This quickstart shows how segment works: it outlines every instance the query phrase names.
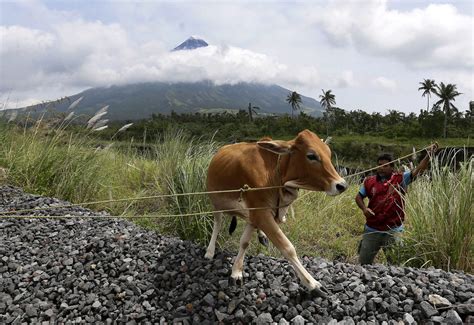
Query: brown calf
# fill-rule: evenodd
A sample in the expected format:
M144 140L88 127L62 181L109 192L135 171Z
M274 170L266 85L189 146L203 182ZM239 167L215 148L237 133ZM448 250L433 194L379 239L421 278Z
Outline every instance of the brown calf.
M207 185L208 191L239 189L247 185L253 188L284 185L283 189L272 189L239 193L211 193L210 198L215 210L223 210L236 209L231 215L237 215L244 219L247 223L240 240L240 249L232 269L232 277L237 283L242 281L243 260L245 252L252 235L256 229L263 231L270 240L288 260L294 268L299 278L308 289L314 290L316 294L324 295L321 289L321 284L312 277L304 268L298 258L294 247L279 227L278 221L283 219L289 206L298 196L298 189L303 189L315 191L324 191L329 195L336 195L342 193L347 187L345 180L340 177L331 162L331 152L328 146L315 134L308 130L304 130L294 139L290 141L280 141L267 138L255 143L240 143L224 146L216 154L211 161L208 172ZM211 260L214 256L216 239L222 224L222 213L215 211L213 232L205 257ZM248 208L259 208L268 207L268 209L248 210Z

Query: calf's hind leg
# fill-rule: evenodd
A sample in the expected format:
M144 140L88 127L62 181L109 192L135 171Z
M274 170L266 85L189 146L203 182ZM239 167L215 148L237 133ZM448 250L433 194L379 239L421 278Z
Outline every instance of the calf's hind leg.
M243 265L244 257L245 253L255 229L250 223L247 223L242 234L240 241L240 247L239 252L237 256L233 265L232 270L231 278L238 284L243 284L243 276L242 274L243 270Z

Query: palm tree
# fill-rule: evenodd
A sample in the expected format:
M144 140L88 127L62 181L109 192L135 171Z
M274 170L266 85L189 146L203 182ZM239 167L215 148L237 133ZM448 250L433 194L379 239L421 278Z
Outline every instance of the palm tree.
M433 105L439 107L441 106L443 110L445 115L444 120L444 126L443 134L445 139L447 136L447 124L448 116L450 116L452 110L456 111L458 110L450 101L455 101L455 97L456 97L462 94L457 91L457 86L454 84L449 84L445 85L442 81L440 85L436 85L436 88L432 91L441 99Z
M289 93L286 99L287 102L291 105L292 109L292 117L293 117L294 110L295 111L299 109L300 109L300 105L302 102L301 96L295 91Z
M326 90L322 89L323 94L319 96L321 106L326 109L326 114L325 114L327 121L326 127L327 129L327 136L329 136L329 126L331 119L331 107L336 104L335 97L335 95L331 93L332 91L333 90L324 91Z
M322 89L323 95L320 95L320 103L324 109L325 108L327 110L333 106L331 105L335 105L336 103L335 99L335 95L331 93L332 91L333 90L324 91L324 89Z
M253 114L258 115L257 110L260 110L260 108L256 106L252 106L250 102L249 101L248 108L249 122L252 122L253 120Z
M424 81L419 83L422 86L418 88L419 92L421 90L423 90L422 97L425 97L425 94L427 97L427 112L429 109L429 100L432 92L433 94L437 85L436 86L435 80L429 79L424 79Z

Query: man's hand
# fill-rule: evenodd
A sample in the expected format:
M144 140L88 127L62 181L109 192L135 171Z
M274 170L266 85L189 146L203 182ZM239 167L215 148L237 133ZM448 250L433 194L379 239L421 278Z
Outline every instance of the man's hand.
M431 144L427 149L427 151L431 158L438 150L439 146L437 142L435 142Z
M375 216L375 213L369 208L367 208L363 210L363 212L366 218L369 218Z
M438 144L439 143L435 142L426 148L427 152L426 156L422 159L419 165L411 172L412 174L412 178L413 180L421 173L426 169L428 165L430 160L438 150Z

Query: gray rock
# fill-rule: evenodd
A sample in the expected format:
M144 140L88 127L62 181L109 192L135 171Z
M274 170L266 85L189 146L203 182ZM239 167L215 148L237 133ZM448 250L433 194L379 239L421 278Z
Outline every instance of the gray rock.
M474 315L474 298L470 298L466 303L456 306L456 310L459 314L464 315Z
M37 316L38 312L37 308L36 308L32 305L27 305L25 309L25 312L29 318L32 318Z
M257 317L256 324L259 325L266 325L271 324L273 323L273 319L271 314L269 313L262 313Z
M219 287L222 289L227 289L229 286L229 281L227 280L220 280L219 283Z
M47 316L49 318L53 317L55 314L54 310L53 309L49 309L44 312L45 316Z
M405 325L416 325L417 323L411 314L407 313L405 313L403 317L403 321Z
M209 293L205 295L203 299L208 305L213 306L214 306L215 302L215 300L213 296Z
M216 309L215 312L216 316L218 320L218 321L222 321L228 317L228 315L224 313L223 313Z
M366 303L366 299L364 298L357 300L354 304L354 305L351 309L352 314L354 315L358 314L360 310L364 307Z
M449 307L451 304L447 299L437 294L430 294L428 297L428 301L434 306L437 308Z
M285 319L289 319L291 320L297 316L298 315L298 311L297 311L296 307L292 307L290 308L289 308L285 315Z
M291 321L291 324L296 325L304 325L305 323L305 319L300 315L295 316Z
M449 310L446 315L443 321L449 324L463 324L463 322L461 318L457 312L453 310Z
M430 318L433 316L438 315L438 311L428 302L426 301L422 301L420 304L420 308L422 312L425 317Z
M291 282L288 287L288 289L290 292L294 292L298 291L299 287L300 286L296 283L295 282Z
M286 319L282 318L281 318L278 323L278 325L288 325L290 324Z

